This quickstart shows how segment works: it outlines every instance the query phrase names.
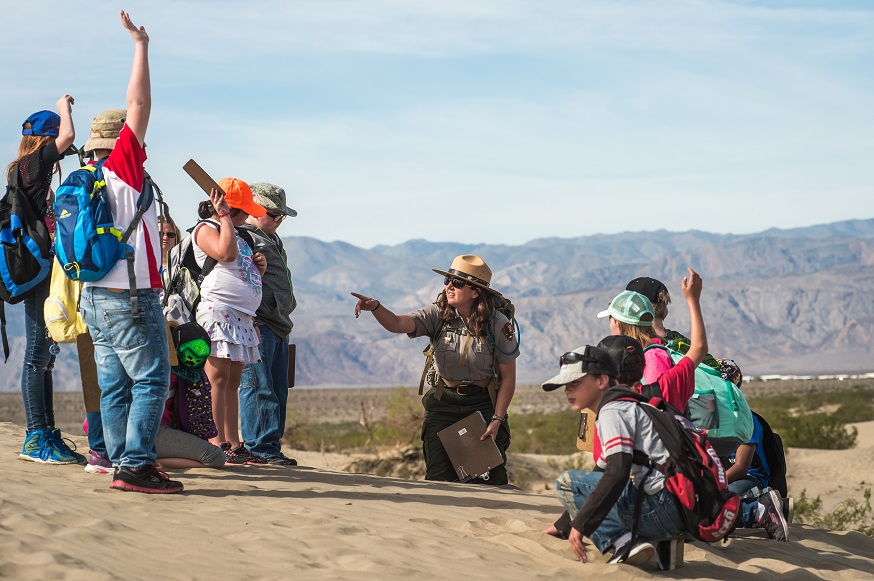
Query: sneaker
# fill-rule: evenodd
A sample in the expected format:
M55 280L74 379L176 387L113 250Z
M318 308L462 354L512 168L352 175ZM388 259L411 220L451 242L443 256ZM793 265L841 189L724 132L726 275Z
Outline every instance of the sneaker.
M298 466L297 461L281 454L277 456L273 456L265 457L266 463L270 465L281 466Z
M90 450L88 462L84 469L87 472L94 474L112 474L114 471L112 462L106 457L101 455L93 450Z
M782 505L782 512L786 521L787 525L792 523L794 515L794 498L790 497L781 499Z
M76 453L77 446L72 440L63 437L59 429L53 428L51 431L52 436L55 441L57 447L59 448L67 455L74 458L79 465L86 465L88 461L85 456L77 452ZM72 445L72 449L68 444L68 443Z
M51 430L32 430L27 435L18 459L39 463L56 465L73 464L77 463L77 459L70 455L66 454L64 450L59 446L53 437Z
M243 465L247 464L248 458L241 456L237 454L231 449L231 445L227 442L220 443L220 447L225 454L226 458L226 465Z
M622 545L614 550L613 556L607 562L607 564L618 564L622 563L632 565L640 565L652 559L656 552L655 547L647 541L640 540L628 549L628 544Z
M170 480L166 473L159 471L153 465L147 465L137 470L126 467L116 467L110 488L125 491L153 494L169 494L182 492L184 486L180 482Z
M231 453L244 460L245 463L251 465L263 465L267 464L266 458L254 454L246 448L244 444L241 445L231 450Z
M765 529L769 538L779 541L788 541L789 532L787 523L782 511L782 499L777 491L772 490L758 499L759 504L763 507L762 515L759 519L756 524Z

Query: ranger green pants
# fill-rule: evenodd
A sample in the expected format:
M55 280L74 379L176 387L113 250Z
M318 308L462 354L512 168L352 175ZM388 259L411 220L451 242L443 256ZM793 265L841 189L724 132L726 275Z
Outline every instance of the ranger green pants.
M425 480L447 481L458 482L459 478L438 437L438 432L477 411L482 413L487 422L496 413L487 390L475 395L461 396L445 389L440 400L435 397L433 388L424 395L422 400L425 411L422 433L423 453L426 465ZM510 444L510 435L508 422L501 425L496 438L496 443L505 463L491 470L488 480L474 479L473 483L500 485L508 484L508 477L506 467L506 451Z

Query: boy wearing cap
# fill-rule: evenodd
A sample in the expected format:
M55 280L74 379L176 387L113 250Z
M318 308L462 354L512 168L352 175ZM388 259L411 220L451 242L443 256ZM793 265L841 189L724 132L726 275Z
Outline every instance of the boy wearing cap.
M556 479L556 495L572 518L569 539L572 549L581 562L587 562L588 556L582 537L587 535L602 554L612 549L614 554L607 563L643 564L655 555L654 542L675 538L686 530L676 500L664 487L664 474L654 471L642 482L649 469L640 463L638 456L643 453L655 464L665 463L669 458L667 450L658 438L650 420L635 401L613 401L601 406L607 389L616 385L619 373L616 363L606 350L586 345L566 354L560 358L561 372L541 386L546 392L563 387L569 403L575 410L590 409L597 411L596 427L601 436L604 457L601 463L604 471L568 470ZM638 540L631 546L631 531L637 499L643 493L641 516L638 527Z
M110 488L145 493L178 493L184 487L155 469L156 457L155 441L164 404L167 397L170 370L167 335L158 293L162 287L159 273L161 244L156 205L151 204L127 242L134 248L135 288L131 288L125 261L119 261L103 279L84 284L79 307L93 340L101 395L100 405L107 450L115 469ZM133 64L127 92L127 110L107 110L94 118L85 148L102 166L114 223L123 229L132 223L144 181L146 155L144 141L151 111L151 98L148 53L149 37L143 27L138 28L132 23L128 14L122 11L119 18L134 40ZM133 319L131 299L134 292L138 300L139 318Z
M260 362L247 364L244 368L239 390L241 434L244 444L251 453L266 460L267 464L293 466L297 464L296 460L286 457L281 451L281 440L285 429L288 394L289 336L293 326L290 315L296 306L291 276L281 238L275 233L286 216L296 217L297 212L286 205L286 194L283 188L273 184L262 182L251 184L254 201L266 209L266 215L259 217L250 215L243 227L251 234L255 246L252 250L265 255L267 267L262 276L262 298L255 317L255 324L260 334Z

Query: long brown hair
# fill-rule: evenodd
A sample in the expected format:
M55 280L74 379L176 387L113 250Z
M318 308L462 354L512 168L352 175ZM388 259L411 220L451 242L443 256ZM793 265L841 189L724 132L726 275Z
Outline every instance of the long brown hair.
M468 329L472 335L479 337L486 337L486 327L492 317L493 307L491 293L479 287L474 287L478 292L478 296L474 299L468 324ZM457 315L454 307L449 305L444 290L438 297L437 304L440 310L441 320L445 322L450 322L455 319Z
M651 343L651 339L658 336L653 327L639 326L628 324L618 320L614 319L618 325L621 335L635 339L640 343L642 347L646 347Z
M20 143L18 157L7 165L7 182L11 184L12 178L12 173L17 163L24 157L38 150L56 138L52 136L23 135ZM60 163L56 161L53 173L57 173L61 180L61 174ZM29 128L31 124L27 123L24 127Z

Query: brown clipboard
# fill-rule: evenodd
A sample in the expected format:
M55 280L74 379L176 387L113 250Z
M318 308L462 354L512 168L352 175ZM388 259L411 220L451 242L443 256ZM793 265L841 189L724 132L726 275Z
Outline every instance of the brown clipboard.
M577 434L576 446L578 450L592 452L594 451L594 437L595 421L596 417L594 412L588 409L583 409L581 412Z
M195 181L208 196L210 195L212 189L215 189L223 193L226 193L219 185L197 162L191 159L183 165L183 170Z
M480 438L487 428L487 424L481 412L476 411L463 419L441 430L437 434L461 482L467 482L475 478L487 479L489 471L505 462L494 440L490 436L481 441Z
M295 383L295 374L296 352L296 344L288 344L288 373L287 377L288 381L288 385L287 386L289 389L294 387Z
M94 357L94 347L90 334L87 332L77 336L76 341L80 371L80 378L83 392L84 406L87 413L100 412L100 404L101 390L98 383L96 363Z

